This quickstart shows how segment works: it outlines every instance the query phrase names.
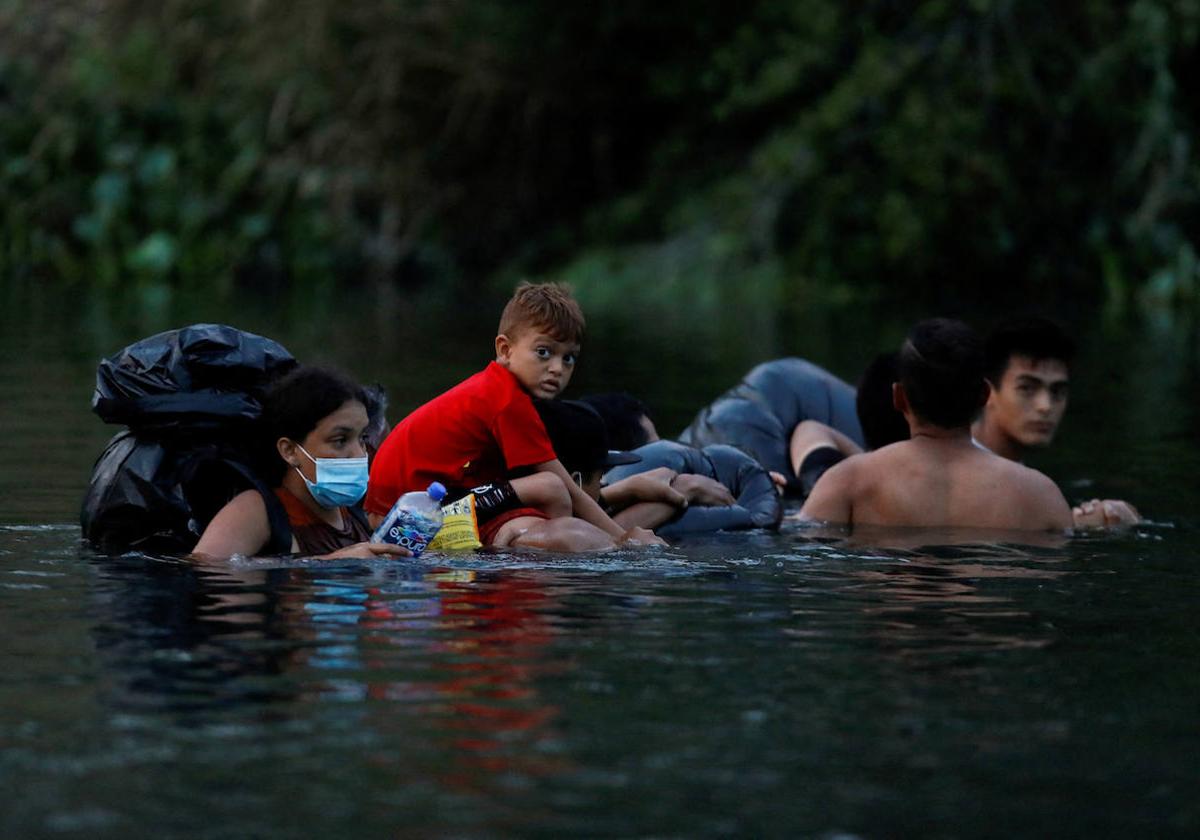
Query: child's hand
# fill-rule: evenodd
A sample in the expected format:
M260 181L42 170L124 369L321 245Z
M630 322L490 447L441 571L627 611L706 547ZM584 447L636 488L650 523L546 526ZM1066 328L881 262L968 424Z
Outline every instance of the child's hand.
M621 508L640 502L661 502L677 507L686 507L688 502L686 495L672 486L672 480L676 478L676 473L666 468L659 468L645 472L632 475L614 483L604 490L604 497L609 503Z
M321 556L317 559L331 559L348 558L369 559L380 556L405 557L412 557L411 551L404 547L388 543L361 542Z
M652 531L648 529L640 527L634 527L627 530L617 541L617 545L642 546L657 545L668 546L667 542Z
M703 475L697 474L684 473L677 476L672 482L671 486L686 497L688 504L696 504L702 506L726 506L735 504L736 500L727 487L718 481Z

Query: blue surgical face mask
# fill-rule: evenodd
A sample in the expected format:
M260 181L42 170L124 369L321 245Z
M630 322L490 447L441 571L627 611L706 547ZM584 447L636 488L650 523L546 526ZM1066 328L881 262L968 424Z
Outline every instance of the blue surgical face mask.
M366 493L368 484L368 460L365 456L356 458L314 458L298 443L298 447L316 466L316 482L309 481L298 468L294 468L303 479L313 499L322 507L332 508L357 504Z

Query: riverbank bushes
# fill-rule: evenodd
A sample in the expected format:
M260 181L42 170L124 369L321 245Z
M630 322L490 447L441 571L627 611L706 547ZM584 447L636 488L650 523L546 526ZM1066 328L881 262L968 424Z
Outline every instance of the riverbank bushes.
M56 275L77 283L213 287L342 281L401 287L432 278L470 286L494 272L561 275L598 295L693 293L719 300L734 287L783 296L980 298L1002 290L1125 298L1138 291L1177 305L1198 293L1195 230L1200 229L1200 169L1194 145L1200 106L1186 87L1197 75L1200 5L1194 0L1046 4L1003 0L841 3L836 0L566 4L544 0L387 0L226 3L215 0L12 0L0 14L0 275Z

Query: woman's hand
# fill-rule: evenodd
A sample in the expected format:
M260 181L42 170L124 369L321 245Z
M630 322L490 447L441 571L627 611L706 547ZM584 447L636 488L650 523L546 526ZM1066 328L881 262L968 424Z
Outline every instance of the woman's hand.
M377 557L412 557L411 551L404 547L388 543L361 542L337 550L325 555L321 555L318 559L333 559L348 558L369 559Z

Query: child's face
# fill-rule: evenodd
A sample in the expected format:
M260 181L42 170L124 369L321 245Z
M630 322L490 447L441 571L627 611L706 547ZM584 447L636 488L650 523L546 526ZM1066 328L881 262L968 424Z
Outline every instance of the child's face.
M535 327L521 331L514 342L503 334L496 337L497 361L515 376L527 392L538 398L551 399L558 396L566 387L573 373L580 348L578 344L560 341Z

